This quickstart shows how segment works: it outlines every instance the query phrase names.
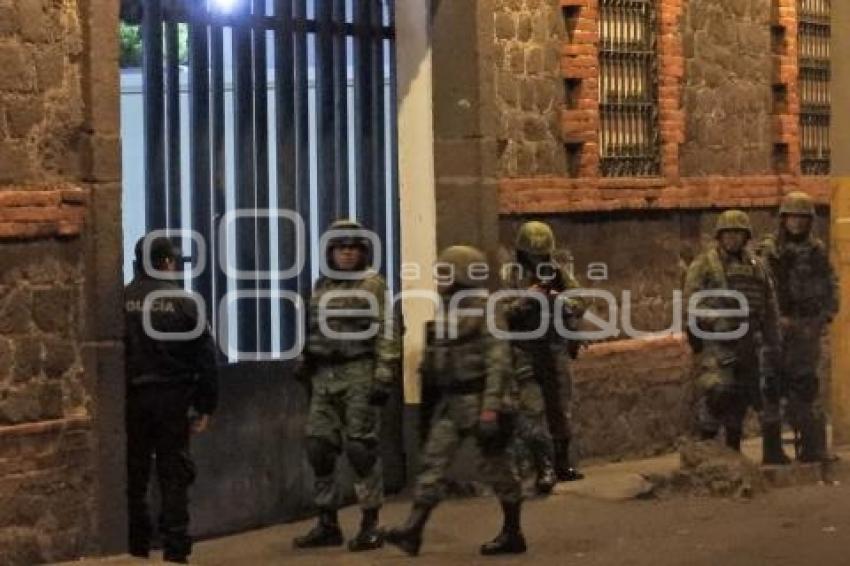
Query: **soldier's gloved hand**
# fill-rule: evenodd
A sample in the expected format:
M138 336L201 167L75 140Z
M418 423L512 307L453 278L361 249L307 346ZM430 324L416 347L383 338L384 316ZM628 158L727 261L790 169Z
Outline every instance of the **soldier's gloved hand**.
M502 433L499 422L498 413L494 411L490 410L481 412L476 433L478 443L482 450L486 452L494 449L499 443L501 439Z
M389 386L379 382L373 383L369 394L368 401L371 406L381 407L385 406L391 394Z

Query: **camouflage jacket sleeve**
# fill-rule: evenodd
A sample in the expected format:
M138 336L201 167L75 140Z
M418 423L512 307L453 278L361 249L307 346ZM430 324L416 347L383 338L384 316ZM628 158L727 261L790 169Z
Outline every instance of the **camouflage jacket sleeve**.
M757 264L762 274L763 279L765 283L765 311L762 316L762 334L765 345L771 348L779 347L780 339L779 314L779 307L775 283L769 269L762 260L756 259Z
M565 303L565 315L577 321L583 317L588 307L586 299L576 296L572 296ZM563 284L564 290L569 291L582 288L577 279L572 275L568 269L562 266L560 269L560 274Z
M377 318L378 328L375 343L376 364L374 378L384 384L392 384L397 374L397 370L401 355L401 347L400 330L393 315L392 309L387 309L387 302L389 298L389 290L383 278L375 274L368 282L368 288L376 297L378 304L378 314Z
M830 321L837 315L840 307L840 288L837 273L831 261L825 245L820 241L819 247L822 251L825 273L828 283L828 295L825 302L824 308L825 318Z
M695 293L704 290L706 276L708 269L708 263L703 253L695 258L688 268L685 279L683 293L683 298L685 317L687 317L691 298Z
M487 331L484 335L485 360L487 371L482 403L482 411L502 411L505 398L510 386L513 368L509 342L498 338ZM503 312L497 309L495 325L502 330L506 330L506 325Z

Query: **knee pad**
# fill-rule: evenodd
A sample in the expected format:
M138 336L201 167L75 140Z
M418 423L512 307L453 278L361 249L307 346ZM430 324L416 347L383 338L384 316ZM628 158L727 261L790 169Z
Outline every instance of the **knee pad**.
M377 459L375 447L373 443L360 440L349 440L346 446L346 454L351 465L356 474L361 477L366 476L372 469Z
M326 476L332 474L334 470L338 449L330 442L322 438L310 437L306 441L306 448L308 460L312 467L316 476Z

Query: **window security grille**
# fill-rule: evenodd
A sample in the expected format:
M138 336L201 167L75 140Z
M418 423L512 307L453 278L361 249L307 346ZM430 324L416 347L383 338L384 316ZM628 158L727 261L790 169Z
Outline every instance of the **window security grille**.
M830 124L831 118L830 71L830 0L800 0L798 6L798 29L799 71L801 172L806 175L828 175L830 171Z
M660 172L657 67L656 7L654 0L601 0L599 26L600 108L601 126L599 147L601 174L606 177L632 177L656 175Z

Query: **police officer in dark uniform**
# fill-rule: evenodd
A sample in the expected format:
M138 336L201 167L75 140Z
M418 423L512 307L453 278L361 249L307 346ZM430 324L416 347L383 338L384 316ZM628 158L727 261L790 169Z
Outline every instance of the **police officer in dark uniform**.
M181 286L166 278L165 273L178 271L181 253L167 238L149 238L147 247L143 237L136 245L136 276L125 289L127 404L126 408L129 526L129 551L136 557L148 557L152 530L146 501L151 465L155 462L162 501L159 528L163 546L163 559L170 562L185 563L192 549L189 534L188 489L196 475L189 451L190 433L204 431L217 403L217 375L215 345L206 326L198 328L199 314L197 303L186 296Z

